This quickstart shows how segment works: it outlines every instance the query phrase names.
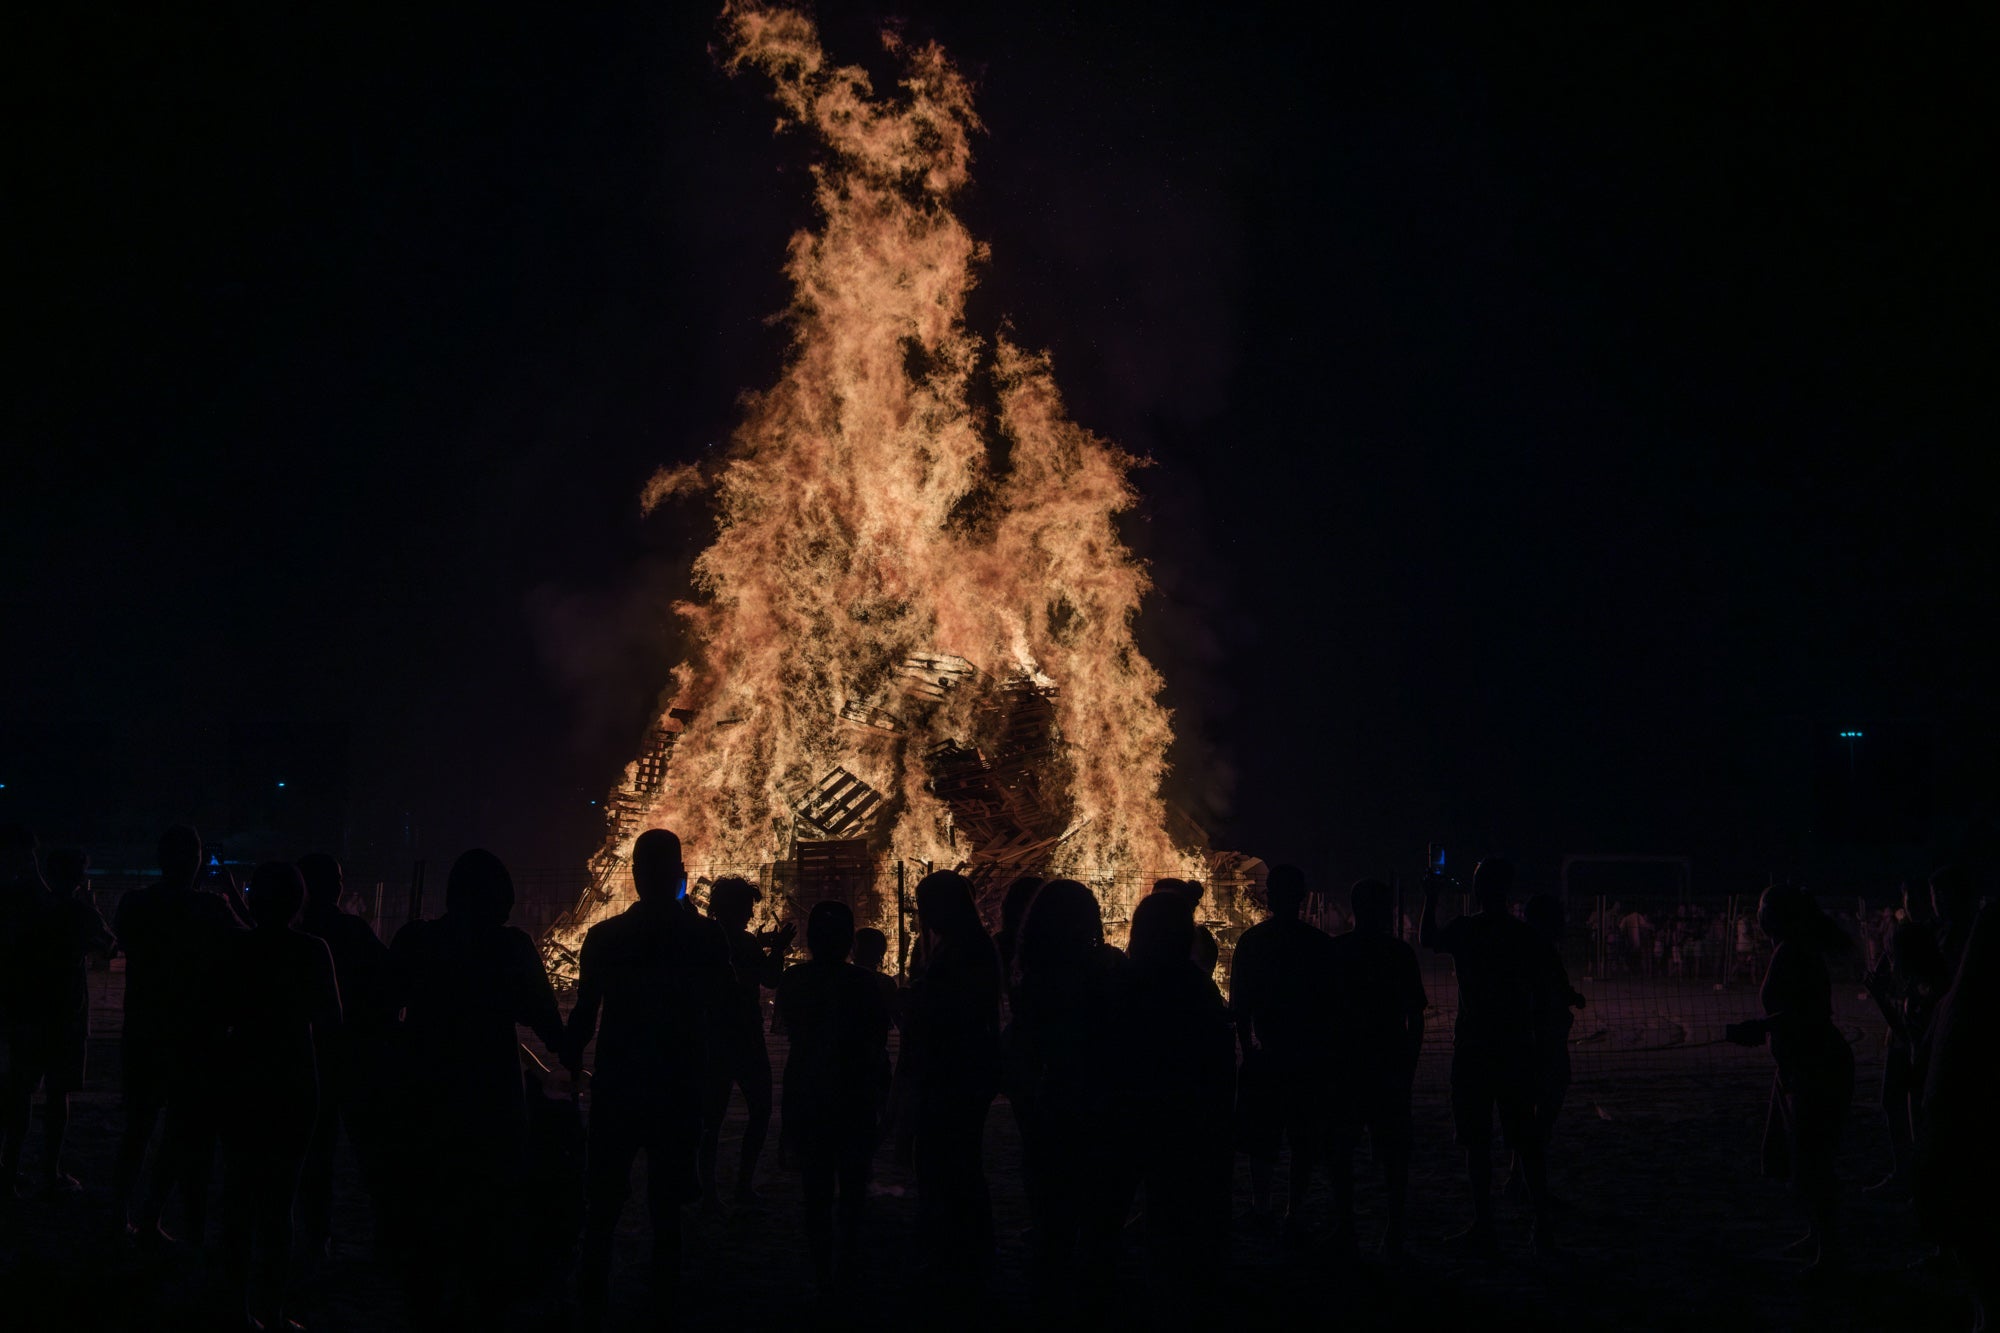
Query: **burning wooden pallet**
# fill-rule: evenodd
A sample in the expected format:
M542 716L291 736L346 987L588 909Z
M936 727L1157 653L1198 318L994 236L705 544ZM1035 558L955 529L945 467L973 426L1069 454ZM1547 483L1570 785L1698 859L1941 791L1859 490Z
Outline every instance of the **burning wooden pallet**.
M836 767L812 788L790 802L795 818L795 837L822 840L843 840L862 839L873 829L884 799L878 791L843 767Z

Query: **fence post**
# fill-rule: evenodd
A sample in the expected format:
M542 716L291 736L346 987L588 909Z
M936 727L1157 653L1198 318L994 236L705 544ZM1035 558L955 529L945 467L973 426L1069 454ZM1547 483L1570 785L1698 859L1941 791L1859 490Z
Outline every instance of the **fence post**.
M906 890L906 863L899 858L896 864L898 921L898 980L907 980L907 968L909 948Z
M413 864L410 891L408 897L407 921L413 921L421 918L424 892L425 864L424 859L417 859Z
M378 879L375 884L374 903L372 926L378 938L382 938L384 927L382 919L384 891L384 882Z

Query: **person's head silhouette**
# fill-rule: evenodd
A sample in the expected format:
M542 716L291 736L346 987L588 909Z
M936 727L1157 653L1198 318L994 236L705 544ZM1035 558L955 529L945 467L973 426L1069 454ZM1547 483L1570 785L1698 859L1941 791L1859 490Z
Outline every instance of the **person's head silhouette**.
M1473 880L1473 895L1481 912L1493 915L1506 915L1514 880L1514 869L1510 861L1499 857L1488 857L1479 862L1475 870Z
M45 879L50 888L61 894L70 894L86 887L90 858L87 852L75 847L62 847L49 852L45 860Z
M1387 884L1375 879L1364 879L1355 883L1350 890L1350 903L1357 931L1375 934L1386 934L1391 932L1393 911L1393 893Z
M1134 912L1127 951L1131 964L1140 969L1159 969L1188 964L1194 940L1193 906L1184 894L1172 891L1156 891L1142 900Z
M446 883L446 915L476 923L496 926L506 924L515 900L514 886L509 871L497 856L485 849L475 848L462 853L452 866Z
M1060 878L1041 886L1023 922L1017 965L1023 976L1085 963L1103 943L1102 912L1095 895L1081 882Z
M640 835L634 846L631 865L634 887L640 901L670 902L685 893L686 877L680 840L672 831L653 828Z
M839 962L846 959L854 943L855 931L852 911L842 902L829 899L815 904L808 916L806 931L807 946L814 962Z
M884 932L869 926L856 930L853 951L853 959L856 964L870 971L879 971L885 961L889 942Z
M1303 871L1295 865L1280 864L1271 867L1266 880L1266 895L1271 917L1282 920L1295 920L1299 917L1306 895L1306 885Z
M747 930L763 893L753 884L741 876L725 876L716 880L709 889L709 916L731 932Z
M1897 924L1891 939L1891 956L1896 974L1911 984L1923 986L1933 993L1940 993L1949 987L1952 981L1949 964L1939 943L1936 932L1925 924L1911 921Z
M296 867L289 863L274 861L259 864L253 872L246 897L254 923L261 930L285 929L296 921L306 896L306 887Z
M305 886L307 902L316 911L330 911L338 909L343 889L343 872L339 861L329 853L315 852L300 858L296 864Z
M1018 934L1031 903L1044 881L1034 876L1017 877L1010 883L1003 898L1001 912L1001 931L1011 934Z
M163 886L171 888L187 888L194 884L202 865L203 846L199 834L191 826L177 825L167 829L160 837L157 849L157 857L162 876Z
M955 871L935 871L918 883L915 896L921 928L946 946L961 946L986 938L984 926L979 917L970 881Z
M1819 907L1815 901L1804 889L1788 883L1775 883L1766 888L1759 900L1756 924L1776 944L1797 943L1826 952L1844 948L1848 942L1846 935Z

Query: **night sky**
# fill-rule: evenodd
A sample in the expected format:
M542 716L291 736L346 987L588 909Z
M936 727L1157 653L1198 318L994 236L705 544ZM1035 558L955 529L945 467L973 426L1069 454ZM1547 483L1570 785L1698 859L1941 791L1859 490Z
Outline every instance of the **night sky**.
M976 78L985 135L962 214L993 251L973 317L1051 350L1074 417L1152 461L1129 533L1161 585L1141 627L1184 730L1172 789L1229 844L1338 880L1416 866L1427 839L1515 855L1540 884L1569 850L1690 852L1708 886L1750 886L1828 843L1813 767L1842 727L1911 738L1919 836L1882 863L1921 864L1994 832L1993 549L1994 148L1987 34L1917 26L1898 7L1602 7L1509 22L1391 5L1340 12L961 3L819 10L832 50L885 71L871 33L888 16L945 45ZM691 510L642 521L635 497L651 470L724 445L739 393L768 384L782 355L783 242L808 219L805 143L773 136L763 84L716 70L706 6L422 6L384 18L315 9L196 15L74 8L17 36L8 90L8 364L1 802L67 836L191 808L175 786L206 763L346 795L350 857L451 854L477 841L526 866L576 865L597 843L597 797L626 761L677 650L664 610L706 534Z

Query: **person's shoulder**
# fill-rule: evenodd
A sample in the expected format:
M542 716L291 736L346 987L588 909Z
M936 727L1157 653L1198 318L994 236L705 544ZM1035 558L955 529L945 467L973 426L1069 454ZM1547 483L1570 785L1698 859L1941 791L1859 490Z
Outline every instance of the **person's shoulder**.
M329 937L337 937L358 942L379 942L374 927L359 915L349 912L339 912L333 918L328 932Z
M202 889L197 889L192 894L185 908L188 913L198 918L206 925L222 925L234 930L239 924L235 915L226 901L216 894Z
M420 918L408 921L394 934L390 946L393 953L405 953L426 949L435 933L435 922Z
M99 915L94 905L87 900L68 895L53 897L49 905L49 915L52 921L65 930L81 929L92 925Z
M621 914L598 922L588 927L584 932L582 947L586 949L597 949L615 941L630 929L629 925L622 924L625 917Z
M319 935L299 929L294 928L283 931L284 947L293 955L315 963L324 960L331 966L331 950L327 941Z

